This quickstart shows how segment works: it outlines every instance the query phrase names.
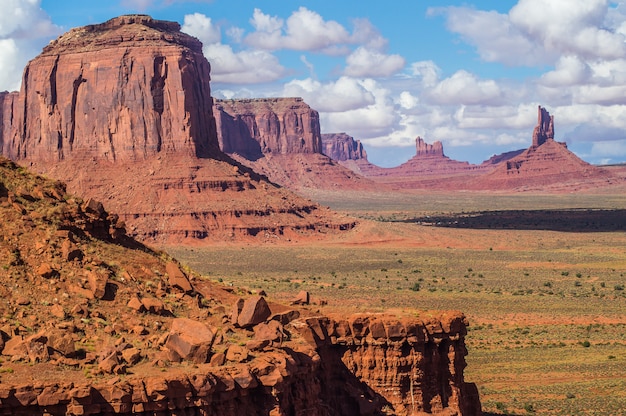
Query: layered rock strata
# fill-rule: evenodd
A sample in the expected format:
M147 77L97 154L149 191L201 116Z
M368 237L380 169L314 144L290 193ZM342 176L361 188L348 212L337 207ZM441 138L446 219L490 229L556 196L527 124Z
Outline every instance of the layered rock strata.
M248 158L252 158L266 154L321 153L322 147L318 112L305 103L302 98L286 98L241 99L231 100L215 100L214 111L217 122L220 145L224 153L236 153Z
M300 98L268 98L264 99L248 99L216 100L214 107L221 149L243 164L267 176L271 181L296 190L307 188L338 189L344 188L357 189L371 188L374 184L357 175L322 153L323 149L319 121L319 114Z
M550 190L554 191L571 190L594 187L601 187L609 185L623 183L623 179L607 170L589 164L567 149L566 143L554 141L554 118L541 105L538 109L538 125L534 128L531 146L517 155L498 164L496 169L468 184L469 189L514 190L522 191L535 190Z
M361 142L348 135L345 133L333 133L331 134L322 134L323 153L332 159L337 161L360 160L367 160L367 154Z
M142 239L166 244L199 239L276 238L294 238L307 233L350 228L354 222L338 217L309 201L295 196L235 162L220 150L209 83L210 65L204 57L198 40L181 32L179 23L161 21L142 15L116 17L105 23L73 29L50 44L25 69L20 94L4 96L2 139L2 154L66 182L70 191L104 201L126 221L132 234ZM301 126L305 119L297 118L286 122ZM311 151L319 148L319 144L311 144Z

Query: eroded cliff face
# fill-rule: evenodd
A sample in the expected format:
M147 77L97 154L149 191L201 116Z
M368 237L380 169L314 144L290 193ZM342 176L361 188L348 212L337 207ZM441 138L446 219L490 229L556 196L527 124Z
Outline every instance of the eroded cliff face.
M35 170L66 182L71 192L103 201L125 221L131 234L143 240L161 244L176 244L200 240L291 239L352 227L354 223L270 183L267 179L234 161L220 150L209 87L210 65L204 57L198 40L181 32L179 23L161 21L142 15L116 17L105 23L73 29L50 44L25 68L21 92L4 96L1 153ZM309 131L303 123L316 124L297 111L285 117L285 125L296 131Z
M367 159L367 154L361 142L348 135L345 133L332 133L330 134L322 134L323 153L332 159L337 161L358 160Z
M217 120L219 141L222 149L225 153L237 153L250 158L264 154L321 153L322 147L318 112L312 109L300 98L265 98L257 99L215 100L214 113Z
M210 66L202 54L200 41L180 32L178 23L153 20L146 15L117 17L105 23L73 29L48 45L24 70L21 92L15 106L14 130L5 141L2 153L16 160L56 161L71 158L90 158L114 161L141 160L158 153L183 153L199 157L218 157L220 153L211 109L212 105L209 83Z
M0 92L0 154L3 147L5 139L5 135L8 136L12 129L14 114L14 110L15 102L18 96L18 92L8 92Z
M369 189L374 187L373 183L349 170L322 153L323 147L321 137L318 112L312 109L300 98L269 98L257 99L216 100L214 107L220 145L223 150L241 163L266 176L273 182L295 190L312 189Z

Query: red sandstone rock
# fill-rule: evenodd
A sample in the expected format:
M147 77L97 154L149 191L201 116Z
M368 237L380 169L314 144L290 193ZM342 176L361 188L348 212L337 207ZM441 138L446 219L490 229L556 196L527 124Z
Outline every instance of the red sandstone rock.
M195 363L204 363L208 362L212 345L215 337L215 332L200 322L185 318L177 318L172 321L171 330L166 342L165 347L175 352L185 360L189 360Z
M367 154L361 142L348 135L345 133L332 133L330 134L322 134L321 136L323 147L323 153L332 159L337 161L358 160L367 160Z
M209 86L209 65L202 55L200 41L178 31L180 27L177 23L154 20L147 16L122 16L101 24L74 29L52 42L25 69L21 92L14 109L14 126L18 126L4 143L4 154L16 159L31 159L55 161L72 157L101 159L110 161L143 159L160 151L173 152L177 151L201 157L214 156L218 150L218 144L215 138L211 109L212 103ZM195 93L184 95L178 93L192 89Z
M219 139L222 150L227 153L236 153L251 159L266 154L321 153L322 148L319 124L319 114L308 106L301 98L269 98L259 99L215 100L214 109L217 125Z
M173 262L169 262L166 266L166 271L168 275L170 285L178 288L186 292L192 292L193 288L186 275L182 271L177 264Z
M246 299L244 302L240 312L237 317L237 321L236 322L239 327L246 328L252 327L268 319L271 315L271 311L267 303L263 297L258 296Z
M532 141L532 146L537 147L543 144L548 140L554 140L554 117L549 114L545 108L538 106L538 123L533 132Z
M310 302L310 296L309 292L305 291L301 291L296 295L295 299L290 303L293 305L308 305Z
M209 87L209 64L202 55L200 41L180 32L178 23L154 20L147 16L123 16L102 24L73 29L52 43L26 67L20 95L3 94L1 152L11 158L28 164L37 171L67 182L69 190L81 194L89 203L106 200L108 208L118 212L121 222L106 229L107 236L120 237L120 229L127 228L132 235L147 240L171 243L199 239L228 240L294 234L307 230L351 228L355 223L335 216L316 205L277 187L253 172L233 169L232 161L220 151ZM297 135L304 117L285 116L285 124Z

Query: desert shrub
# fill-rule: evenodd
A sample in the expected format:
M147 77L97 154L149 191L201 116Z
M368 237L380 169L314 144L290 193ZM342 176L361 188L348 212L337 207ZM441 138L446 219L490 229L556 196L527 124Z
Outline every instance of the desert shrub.
M586 348L589 348L591 345L589 341L587 340L583 342L582 343L581 345Z
M419 283L415 282L410 288L411 291L419 291L421 287Z
M623 291L624 289L624 285L615 285L614 288L614 290L619 291Z
M569 276L569 272L568 271L564 271L560 273L562 274L560 275L565 276Z

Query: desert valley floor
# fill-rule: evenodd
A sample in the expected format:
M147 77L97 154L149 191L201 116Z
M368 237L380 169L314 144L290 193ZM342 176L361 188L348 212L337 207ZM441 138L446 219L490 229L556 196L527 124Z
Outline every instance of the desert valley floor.
M429 310L460 309L469 317L470 325L466 341L468 349L466 379L477 383L484 411L490 414L620 414L626 407L626 290L626 218L621 211L626 207L625 194L508 194L454 193L353 194L312 191L308 195L333 208L367 220L347 235L326 242L306 240L286 242L277 236L268 236L265 245L246 243L187 248L172 247L168 250L179 259L211 280L257 292L264 290L273 301L290 302L300 290L310 291L313 301L312 310L355 312L386 312L422 316ZM491 223L473 229L416 224L412 219L494 210L531 214L551 212L552 225L518 230L502 228ZM622 215L616 221L605 214L600 221L593 214L597 209ZM568 215L586 212L589 221L571 221Z

